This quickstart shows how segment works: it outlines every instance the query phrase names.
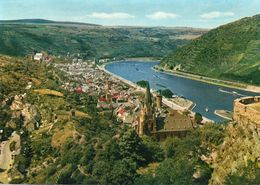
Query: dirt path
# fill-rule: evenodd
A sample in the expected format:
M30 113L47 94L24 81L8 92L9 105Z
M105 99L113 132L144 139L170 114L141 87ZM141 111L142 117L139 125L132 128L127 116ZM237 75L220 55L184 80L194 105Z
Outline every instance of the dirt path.
M10 169L13 162L12 157L12 152L10 150L10 145L13 141L17 143L18 143L18 149L20 146L20 136L18 134L14 133L9 137L10 138L6 141L1 142L0 147L0 168L6 171L0 172L0 182L4 183L8 183L8 178L7 171ZM18 154L20 152L18 151L14 152Z

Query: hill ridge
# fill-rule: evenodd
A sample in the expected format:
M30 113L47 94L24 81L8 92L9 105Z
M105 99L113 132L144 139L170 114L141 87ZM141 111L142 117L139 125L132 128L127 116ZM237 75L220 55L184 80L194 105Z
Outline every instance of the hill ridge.
M20 19L4 20L0 20L0 24L77 24L81 25L98 26L102 26L98 24L86 23L81 22L67 21L55 21L46 19L36 18L34 19Z
M205 76L241 82L256 85L260 85L260 14L250 17L246 17L236 21L223 25L211 30L205 34L173 52L162 60L161 66L169 69L173 69L177 66L182 65L178 69L184 72L193 73Z

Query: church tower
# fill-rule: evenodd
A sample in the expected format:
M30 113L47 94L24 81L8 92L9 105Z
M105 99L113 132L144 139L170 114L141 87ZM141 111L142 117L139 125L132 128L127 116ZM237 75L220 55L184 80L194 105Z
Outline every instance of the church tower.
M155 132L156 130L156 122L155 111L152 99L152 95L151 95L149 83L147 82L146 90L143 104L140 112L139 119L138 133L141 135L145 134L149 135L151 132Z
M152 105L152 100L150 90L149 82L147 82L146 90L144 104L145 102L145 106L150 109Z

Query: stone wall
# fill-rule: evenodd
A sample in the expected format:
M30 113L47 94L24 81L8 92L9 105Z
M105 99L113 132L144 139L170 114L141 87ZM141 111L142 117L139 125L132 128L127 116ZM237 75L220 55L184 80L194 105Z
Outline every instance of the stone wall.
M260 102L260 96L255 96L257 97L245 97L238 99L237 98L234 102L234 114L233 119L237 122L243 124L253 123L256 124L257 127L260 127L260 111L257 110L251 107L250 108L250 104L258 102Z

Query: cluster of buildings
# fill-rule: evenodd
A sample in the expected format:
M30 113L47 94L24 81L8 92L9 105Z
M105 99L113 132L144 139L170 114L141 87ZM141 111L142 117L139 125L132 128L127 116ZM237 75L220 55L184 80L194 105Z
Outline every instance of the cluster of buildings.
M125 124L128 124L135 128L139 135L149 135L157 138L158 139L162 139L170 135L183 135L189 130L194 128L195 124L191 115L181 111L173 110L168 107L163 105L162 100L162 96L158 94L154 95L150 91L149 83L145 90L125 83L123 81L112 75L107 73L92 62L73 61L71 63L55 64L55 67L59 69L65 73L69 80L62 85L66 90L73 91L76 93L86 93L89 95L98 97L97 107L99 111L112 111L119 121Z

